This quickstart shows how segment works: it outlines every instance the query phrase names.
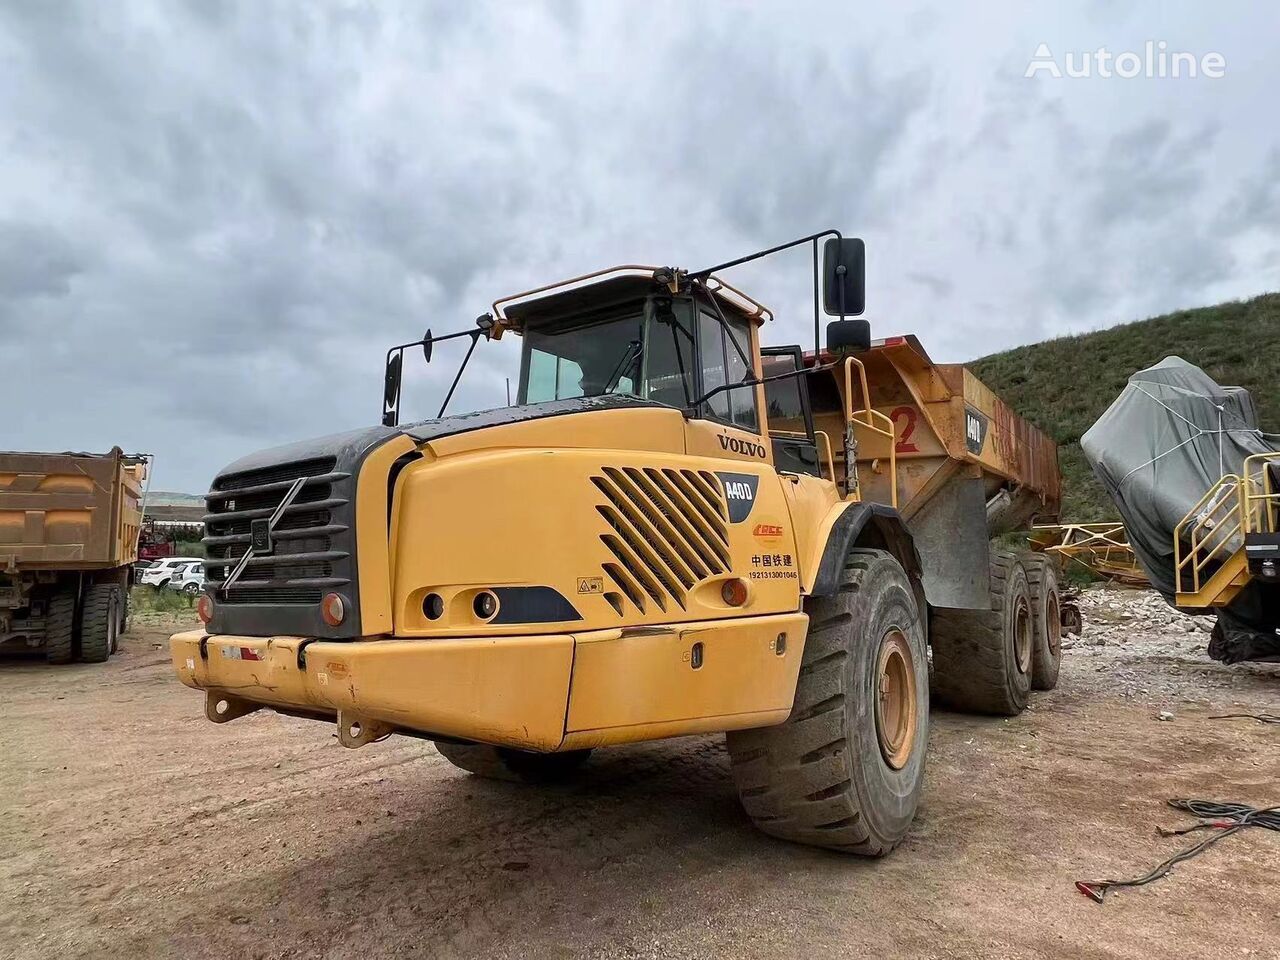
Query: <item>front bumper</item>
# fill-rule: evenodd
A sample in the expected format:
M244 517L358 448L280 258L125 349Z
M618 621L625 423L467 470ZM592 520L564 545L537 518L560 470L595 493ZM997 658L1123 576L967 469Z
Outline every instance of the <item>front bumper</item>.
M799 613L692 623L668 627L520 637L332 642L289 636L249 637L186 632L171 637L171 652L178 677L185 685L208 692L208 718L221 722L262 706L337 722L342 743L357 747L386 732L404 731L544 751L581 748L690 733L758 727L782 722L790 713L808 619Z

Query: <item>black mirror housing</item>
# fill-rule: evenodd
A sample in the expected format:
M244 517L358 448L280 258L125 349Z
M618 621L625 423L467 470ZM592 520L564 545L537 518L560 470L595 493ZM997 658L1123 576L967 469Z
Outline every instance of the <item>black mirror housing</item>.
M395 419L389 419L396 417L400 390L402 361L402 352L396 351L387 362L384 378L384 413L383 422L387 425L394 425Z
M862 317L828 322L826 339L828 351L835 354L863 353L871 348L871 329L870 322Z
M823 298L824 312L831 316L858 316L865 310L865 245L863 240L858 238L844 238L838 239L833 237L825 242L823 253L824 281Z

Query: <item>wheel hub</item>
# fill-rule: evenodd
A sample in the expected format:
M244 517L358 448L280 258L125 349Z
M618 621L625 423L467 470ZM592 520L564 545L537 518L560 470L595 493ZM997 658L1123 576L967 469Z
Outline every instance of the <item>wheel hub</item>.
M1052 656L1056 658L1059 654L1062 629L1060 608L1057 593L1052 591L1046 599L1045 617L1048 647Z
M886 763L893 769L902 769L911 757L918 730L917 712L919 695L911 648L900 630L893 628L882 639L877 659L875 713L876 730L882 755Z
M1025 598L1019 597L1014 610L1013 630L1014 634L1014 651L1019 672L1025 674L1030 673L1033 642L1033 632L1031 612L1029 604Z

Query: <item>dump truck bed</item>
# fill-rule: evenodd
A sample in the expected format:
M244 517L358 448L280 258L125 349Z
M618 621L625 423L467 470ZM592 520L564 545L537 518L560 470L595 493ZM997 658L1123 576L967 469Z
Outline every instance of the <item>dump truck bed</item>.
M0 572L95 570L124 566L136 560L138 532L141 522L145 462L116 448L105 454L16 452L0 452Z
M896 336L875 343L871 350L858 356L867 377L871 408L893 425L893 453L896 469L896 506L908 519L920 510L944 484L959 475L981 478L987 500L1005 490L1016 496L1018 512L1046 522L1057 518L1062 494L1055 441L1022 418L962 364L933 363L915 336ZM870 431L859 434L857 455L859 476L864 498L890 503L889 440ZM814 411L817 428L828 432L835 446L842 426L833 403L823 404L820 387L815 390ZM843 474L843 461L836 449L837 472Z

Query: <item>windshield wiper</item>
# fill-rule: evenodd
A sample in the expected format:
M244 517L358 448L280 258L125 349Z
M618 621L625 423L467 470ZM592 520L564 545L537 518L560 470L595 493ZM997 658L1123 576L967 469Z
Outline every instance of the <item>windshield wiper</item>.
M597 396L611 393L614 388L621 379L625 371L631 368L641 358L643 351L642 341L632 340L628 344L621 359L608 380Z

